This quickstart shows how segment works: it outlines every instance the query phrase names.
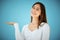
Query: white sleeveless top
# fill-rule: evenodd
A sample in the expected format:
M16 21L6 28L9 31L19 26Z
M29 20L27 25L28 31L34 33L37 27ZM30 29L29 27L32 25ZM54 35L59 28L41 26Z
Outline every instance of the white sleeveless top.
M40 23L42 24L38 27L40 28L33 31L31 31L28 29L28 25L30 24L24 25L24 26L22 30L22 35L19 31L19 29L17 24L13 25L15 26L15 32L16 40L49 40L50 30L50 28L48 24L43 22L44 23Z

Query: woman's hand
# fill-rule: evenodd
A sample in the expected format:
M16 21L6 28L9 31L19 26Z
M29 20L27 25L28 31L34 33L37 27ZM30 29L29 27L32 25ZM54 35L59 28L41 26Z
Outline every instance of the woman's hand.
M6 22L6 24L13 25L17 22Z
M7 22L5 23L13 26L14 26L15 29L18 29L19 26L17 22Z

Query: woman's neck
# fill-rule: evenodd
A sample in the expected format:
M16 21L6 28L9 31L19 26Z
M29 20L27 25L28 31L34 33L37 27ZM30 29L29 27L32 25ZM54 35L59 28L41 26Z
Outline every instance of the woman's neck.
M33 18L32 21L33 24L38 24L38 18Z

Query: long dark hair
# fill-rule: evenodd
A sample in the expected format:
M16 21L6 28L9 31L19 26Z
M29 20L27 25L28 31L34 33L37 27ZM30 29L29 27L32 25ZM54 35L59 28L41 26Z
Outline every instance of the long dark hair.
M38 26L43 22L47 23L46 14L45 6L40 2L37 2L33 4L32 9L34 5L39 4L41 8L41 14L38 19ZM33 19L31 15L31 21L32 23L32 19Z

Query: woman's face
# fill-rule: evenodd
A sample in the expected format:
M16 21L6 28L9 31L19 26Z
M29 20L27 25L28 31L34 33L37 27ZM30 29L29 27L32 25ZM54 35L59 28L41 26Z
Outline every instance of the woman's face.
M37 4L33 6L31 12L31 16L34 17L39 17L41 14L41 9L39 4Z

